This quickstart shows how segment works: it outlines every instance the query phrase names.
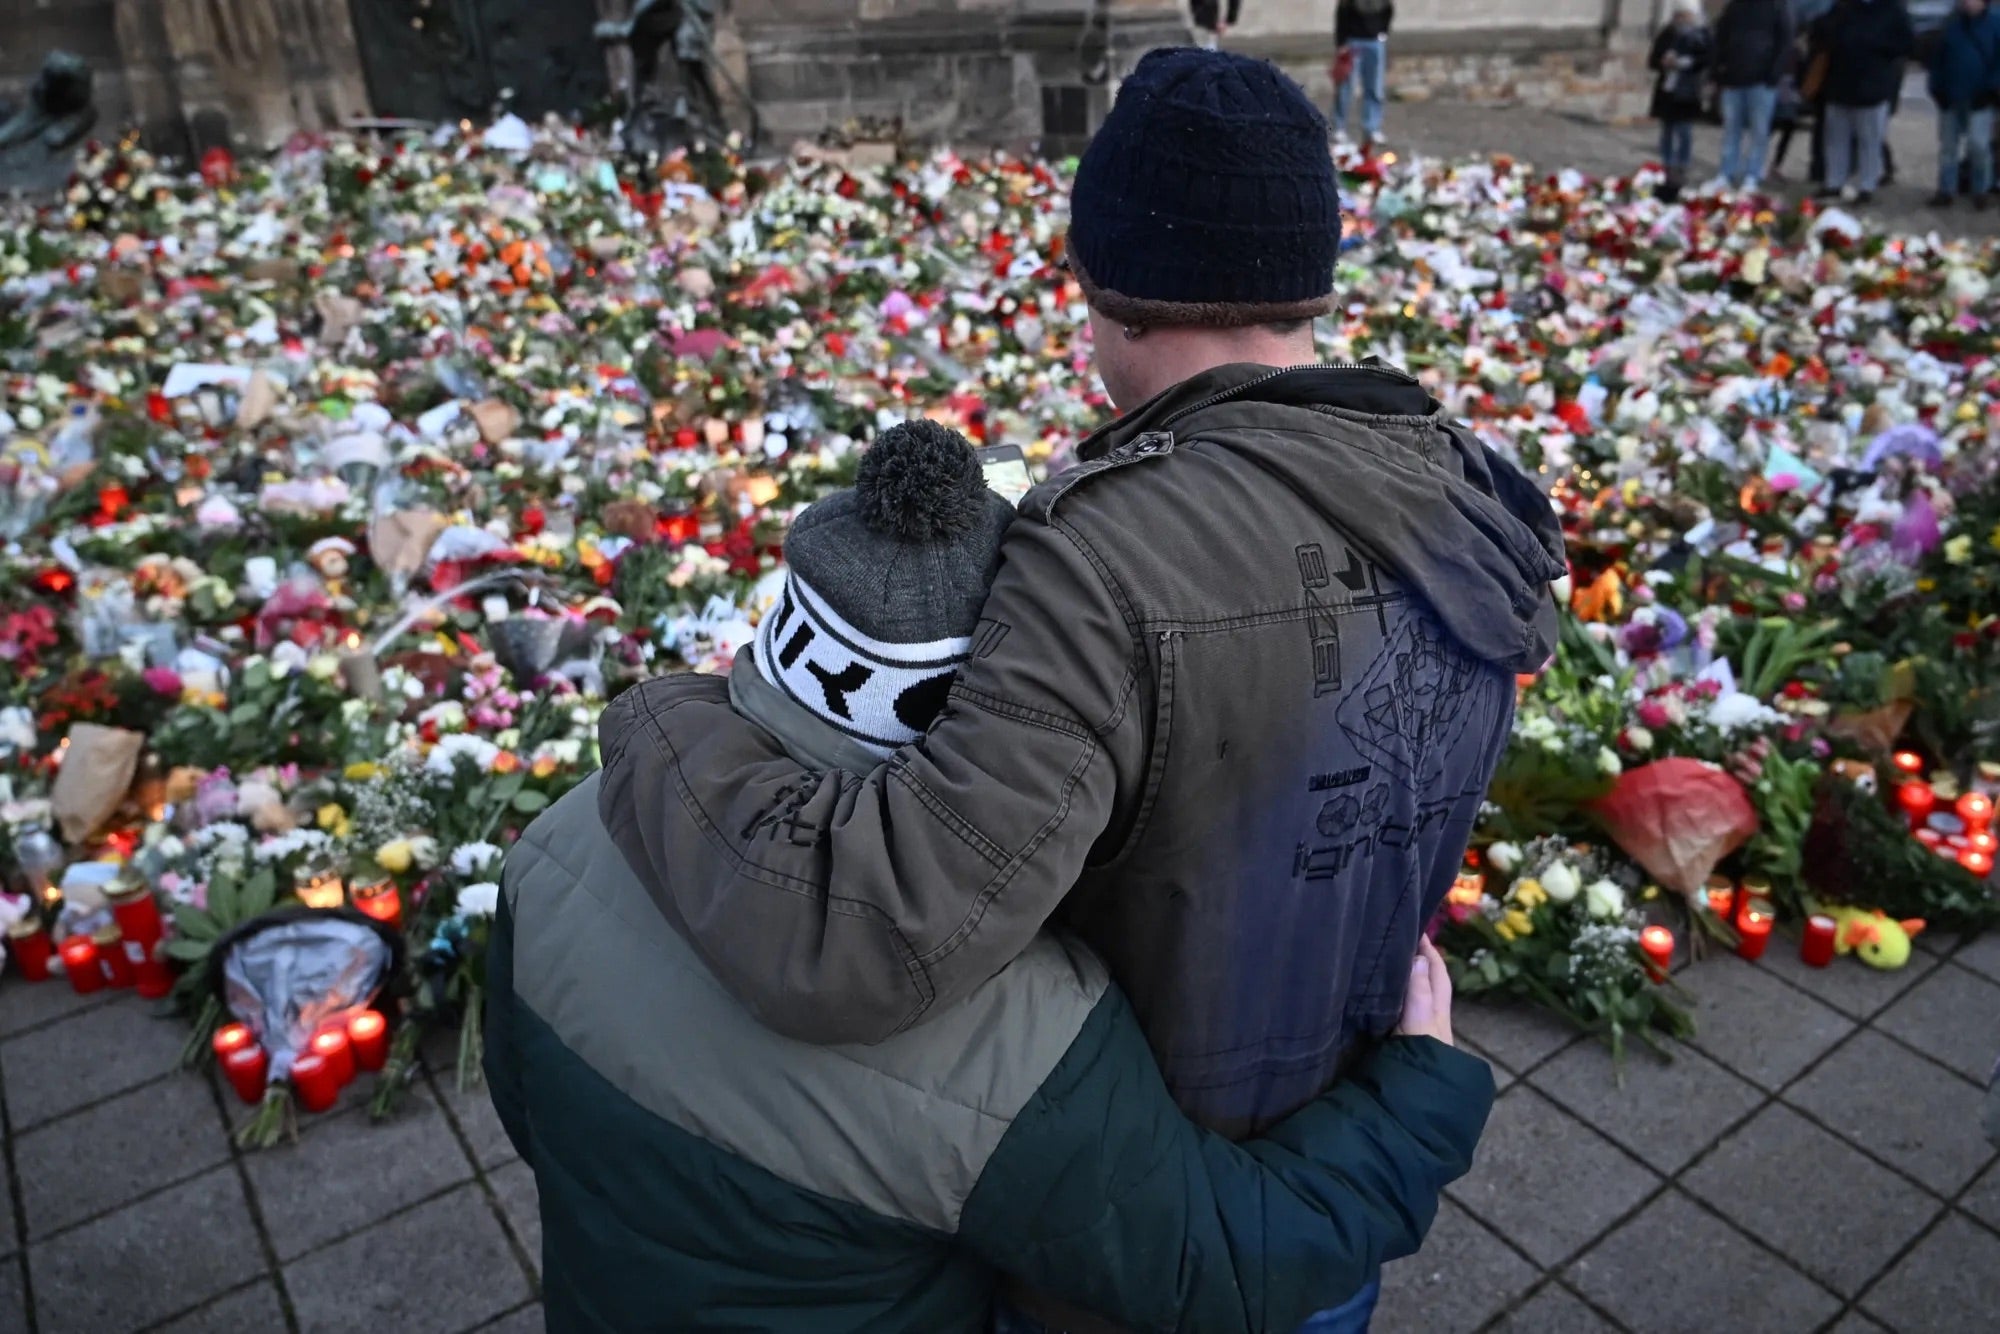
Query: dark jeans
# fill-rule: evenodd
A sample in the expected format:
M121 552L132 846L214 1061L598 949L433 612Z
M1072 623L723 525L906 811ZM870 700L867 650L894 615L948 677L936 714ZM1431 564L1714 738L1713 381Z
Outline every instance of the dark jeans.
M1691 160L1694 121L1690 120L1669 120L1661 124L1660 152L1663 164L1669 176L1677 179L1684 178Z

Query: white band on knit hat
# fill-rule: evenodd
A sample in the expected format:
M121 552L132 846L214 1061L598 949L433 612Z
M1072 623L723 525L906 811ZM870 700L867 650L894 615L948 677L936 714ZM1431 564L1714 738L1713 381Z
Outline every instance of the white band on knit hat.
M876 639L855 628L793 572L788 572L783 595L759 625L754 651L755 664L764 677L824 722L884 756L920 738L941 707L960 666L970 657L970 636L919 643L893 643Z

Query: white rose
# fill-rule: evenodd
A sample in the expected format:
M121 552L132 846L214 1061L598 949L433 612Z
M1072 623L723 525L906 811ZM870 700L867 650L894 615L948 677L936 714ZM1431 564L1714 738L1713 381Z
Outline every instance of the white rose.
M439 862L439 849L436 840L429 836L418 836L409 840L413 860L422 869L433 869Z
M321 682L333 681L340 673L340 664L338 658L331 654L322 653L312 656L307 664L307 670L310 677Z
M1597 758L1597 765L1601 772L1609 776L1618 776L1622 771L1622 764L1617 755L1609 747L1600 747Z
M1627 730L1627 740L1633 749L1642 752L1649 751L1654 743L1654 738L1650 730L1642 726L1635 726Z
M1552 901L1558 904L1566 904L1574 900L1581 887L1578 875L1567 863L1557 862L1544 871L1538 879Z
M1491 845L1486 851L1486 860L1493 869L1502 874L1510 874L1520 865L1522 854L1518 846L1510 842L1498 842Z
M1601 879L1591 883L1584 891L1586 906L1590 916L1601 919L1613 919L1621 915L1625 909L1624 895L1620 885L1608 879Z
M490 881L466 885L459 893L457 900L457 914L466 917L490 917L496 909L500 886Z

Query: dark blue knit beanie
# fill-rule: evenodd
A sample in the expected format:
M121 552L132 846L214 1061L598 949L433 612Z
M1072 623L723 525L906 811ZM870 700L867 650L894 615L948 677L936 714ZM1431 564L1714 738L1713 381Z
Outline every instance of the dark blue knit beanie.
M1114 106L1082 158L1073 189L1068 257L1094 308L1127 324L1245 326L1318 316L1329 310L1341 231L1337 185L1324 118L1299 86L1269 63L1226 52L1179 48L1151 51L1122 84Z

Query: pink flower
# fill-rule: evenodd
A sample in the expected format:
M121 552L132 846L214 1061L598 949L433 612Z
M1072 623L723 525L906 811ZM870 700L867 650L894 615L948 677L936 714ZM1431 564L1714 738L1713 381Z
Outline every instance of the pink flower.
M1671 721L1670 715L1665 705L1657 700L1644 700L1637 706L1636 715L1640 724L1651 730L1659 730L1668 727Z
M153 667L145 670L141 675L142 680L147 687L162 696L177 698L183 691L183 681L179 674L170 668L162 667Z
M1784 593L1782 600L1783 605L1787 611L1796 613L1804 610L1807 604L1807 599L1804 593L1794 590Z

